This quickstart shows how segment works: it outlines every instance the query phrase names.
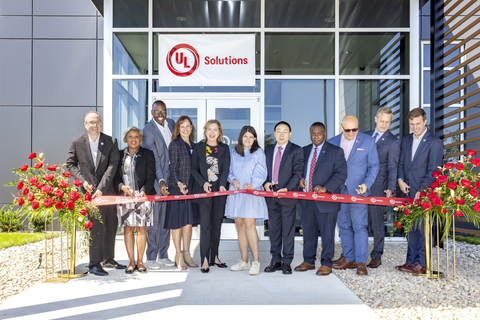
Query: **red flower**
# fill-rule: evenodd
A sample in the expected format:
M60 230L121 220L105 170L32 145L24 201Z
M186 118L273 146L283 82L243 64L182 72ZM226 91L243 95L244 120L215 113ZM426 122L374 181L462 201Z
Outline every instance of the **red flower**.
M86 223L85 221L85 229L88 230L92 228L93 224L91 221L87 221Z
M401 229L402 227L402 225L400 223L396 222L394 222L395 227L398 227L396 228Z
M454 165L453 163L448 163L444 165L444 168L447 169L452 169Z
M54 192L54 195L58 198L59 198L63 197L64 193L64 191L60 189L56 189Z
M59 210L63 208L64 206L64 205L61 201L57 200L55 203L55 209Z
M22 206L25 202L26 201L22 198L18 198L17 202L19 206Z
M469 192L472 197L476 197L478 196L478 192L475 188L471 188L470 187Z
M72 210L73 209L75 205L73 201L72 200L68 200L65 204L66 207L70 210Z
M480 202L476 202L474 205L474 211L479 212L480 210Z
M407 209L405 209L404 212L405 215L410 215L411 213L411 211Z
M22 191L22 195L24 196L28 194L29 193L29 189L28 188L24 188Z
M50 171L56 171L58 167L57 165L50 165L47 169Z
M424 210L429 210L432 206L432 204L430 202L426 201L422 203L422 206Z
M36 153L31 153L28 157L29 159L33 159L36 158Z
M476 182L475 185L476 188L480 188L480 180Z
M19 181L16 187L18 189L16 190L20 190L24 187L24 183L21 181Z
M462 212L458 210L459 211L456 211L452 214L455 216L463 216L463 213Z
M478 153L474 150L469 149L468 151L467 149L467 154L471 156L473 156L477 154Z
M27 171L28 167L27 163L26 165L25 163L20 169L20 171Z
M427 192L423 191L421 192L420 193L419 198L421 198L426 197L426 193Z
M432 176L436 178L441 175L440 171L434 171L432 174Z
M41 193L43 194L47 194L52 192L53 191L53 187L49 185L46 185L41 188Z
M439 197L438 196L436 197L432 200L433 205L438 207L442 205L443 205L443 200Z
M34 200L34 193L30 192L29 194L28 192L27 200L30 201Z
M428 198L431 200L435 198L437 196L436 192L433 191L428 194Z
M456 164L456 168L459 172L460 171L464 170L465 167L464 166L462 163L458 163Z
M74 201L76 201L79 197L79 193L77 191L73 191L68 194L70 199Z
M84 197L86 201L91 201L92 199L92 198L91 194L87 192Z
M59 181L58 184L61 188L65 188L68 187L68 182L66 181Z
M444 183L448 181L448 177L444 175L442 175L438 177L437 180L439 183Z
M83 184L81 180L75 179L73 183L74 183L74 185L78 187L82 185Z
M33 210L37 209L39 206L39 202L35 200L31 202L31 206Z
M440 187L440 186L439 182L435 181L431 184L431 186L430 187L434 189Z
M443 208L443 213L447 213L447 209L445 208Z
M42 182L38 182L38 185L37 183L36 188L40 190L44 185Z
M466 202L465 201L464 199L457 199L459 198L455 199L455 200L458 205L462 205Z
M412 198L408 198L407 202L410 204L413 204L414 203L414 199Z
M43 167L43 163L42 162L38 162L34 164L34 168L37 169L39 169Z
M29 185L31 186L36 185L38 181L37 177L31 177L29 180Z
M480 164L480 159L474 158L470 159L470 160L472 164L472 165L477 166L479 166Z
M52 181L54 179L54 175L52 174L45 174L43 178L47 181Z
M465 179L461 179L461 181L460 182L463 187L471 187L471 182L469 180Z
M63 175L64 176L67 178L73 177L72 176L72 174L68 172L64 172Z
M453 182L450 182L447 184L448 188L449 188L453 190L457 188L458 186L457 184Z
M88 212L88 210L87 209L83 209L80 211L80 215L81 214L84 216L86 216Z
M53 199L49 197L48 197L44 199L43 205L44 207L48 207L52 206L53 202Z

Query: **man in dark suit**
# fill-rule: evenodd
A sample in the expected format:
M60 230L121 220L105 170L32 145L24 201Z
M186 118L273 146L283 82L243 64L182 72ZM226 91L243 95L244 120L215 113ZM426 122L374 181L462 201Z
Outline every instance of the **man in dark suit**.
M380 107L377 111L375 118L376 128L372 130L364 133L371 136L375 139L379 159L380 167L375 181L371 188L371 196L383 197L384 196L391 197L395 189L397 178L397 172L400 149L400 140L389 131L389 127L393 116L391 109L387 107ZM385 229L384 218L384 207L376 205L368 205L368 215L372 227L374 238L374 244L373 249L370 254L371 260L367 266L370 268L378 268L381 264L381 258L384 248Z
M338 193L340 186L344 184L347 177L347 165L343 150L325 141L326 133L324 124L320 122L314 122L310 128L310 137L313 144L303 147L305 162L302 177L299 183L300 188L307 192L324 193ZM320 230L322 242L321 266L316 273L318 275L327 275L331 273L335 246L335 227L337 219L337 214L341 207L340 203L301 200L302 212L301 218L303 233L303 262L295 268L295 271L305 271L315 269L316 254L318 242L319 230Z
M295 144L289 142L292 133L290 125L287 122L281 121L275 125L274 134L277 144L268 146L265 150L268 175L264 187L266 191L282 192L289 191L299 191L298 183L301 178L304 164L304 156L302 148ZM294 253L295 224L297 199L277 198L266 198L268 210L269 222L269 234L271 245L271 263L265 268L265 272L274 272L281 269L283 274L292 274L291 263L293 259ZM283 246L283 258L282 255L282 244Z
M168 181L169 169L169 159L168 148L175 125L175 121L167 117L167 108L163 101L158 100L153 103L151 112L153 119L148 122L143 129L142 146L154 152L155 157L156 175L156 183L154 184L157 195L168 195L168 189L166 183ZM174 262L168 258L168 250L170 242L170 230L164 228L166 203L162 201L158 201L154 203L153 216L153 225L147 228L147 248L146 252L147 258L146 266L150 269L160 269L159 262L166 266L174 266Z
M95 111L91 111L86 114L84 124L85 128L88 132L81 136L73 139L68 155L67 162L67 168L72 174L74 178L83 182L83 188L95 197L106 195L115 195L115 190L113 182L119 161L119 152L116 139L110 136L101 133L101 122L100 115ZM96 219L92 219L93 226L90 231L90 235L92 239L89 251L89 272L99 276L109 275L102 267L123 269L127 266L118 264L114 259L117 224L116 206L100 206L100 213L103 224Z
M375 142L372 137L358 131L358 119L353 115L348 115L343 118L341 126L343 133L332 138L328 141L334 145L340 147L344 150L348 169L348 176L345 183L341 188L341 194L354 196L349 198L355 201L355 195L366 196L370 196L370 190L376 178L379 168L379 161ZM357 268L357 275L367 275L366 262L368 254L368 205L365 203L342 203L340 212L338 214L337 224L339 229L345 259L338 265L334 265L333 268L338 269L342 269Z
M401 150L398 171L398 179L399 187L406 196L411 198L418 199L420 195L420 190L430 186L435 179L431 174L443 165L443 145L442 140L432 133L427 130L426 126L427 120L425 111L421 108L415 108L408 113L409 125L412 133L403 137L401 145ZM408 237L408 248L407 252L406 263L400 266L396 266L396 269L407 272L425 274L425 243L424 224L420 223L417 228L412 229Z

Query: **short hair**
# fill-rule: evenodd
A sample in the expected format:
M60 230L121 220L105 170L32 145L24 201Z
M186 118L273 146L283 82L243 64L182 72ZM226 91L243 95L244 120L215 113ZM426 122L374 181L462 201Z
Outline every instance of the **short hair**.
M277 126L282 125L282 124L287 126L288 127L290 132L292 131L291 128L291 127L288 123L284 121L281 121L277 123L274 128L274 132L276 130Z
M125 143L127 143L127 136L130 131L136 131L138 132L140 136L140 140L142 140L143 136L143 131L135 126L130 126L125 130L123 134L122 141Z
M195 141L196 130L190 117L185 115L181 115L177 120L172 134L172 141L176 140L180 135L180 125L186 120L188 120L189 121L191 126L192 126L192 130L190 134L189 138L191 141Z
M212 120L208 120L203 129L204 129L204 135L205 139L203 141L207 142L206 133L207 129L210 125L214 123L218 125L219 129L219 136L217 139L217 143L222 143L223 141L223 129L221 124L218 120L214 119L210 119Z
M392 115L393 117L393 113L391 109L387 107L380 107L377 111L376 115L377 117L382 113L389 115Z
M156 101L152 103L152 108L157 104L161 104L165 106L166 108L166 104L161 100L156 100Z
M95 114L99 117L100 121L101 124L101 118L100 114L96 111L88 111L85 116L84 121L85 124L86 122L87 116L91 114Z
M325 125L321 122L315 122L310 126L310 130L312 127L318 126L323 127L324 130L326 130Z
M237 145L235 146L235 150L239 155L244 156L244 152L243 137L247 132L251 133L254 137L255 139L251 148L250 149L250 153L253 153L259 149L260 147L258 143L258 140L256 131L253 126L243 126L241 130L239 136Z
M410 110L407 116L409 120L413 120L412 119L417 117L422 116L424 121L427 119L426 113L423 108L419 107L416 108L411 110Z

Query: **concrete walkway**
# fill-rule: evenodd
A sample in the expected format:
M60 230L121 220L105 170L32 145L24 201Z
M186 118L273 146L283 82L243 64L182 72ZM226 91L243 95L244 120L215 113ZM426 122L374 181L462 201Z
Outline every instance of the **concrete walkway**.
M110 275L106 277L99 277L91 275L64 283L41 283L5 301L0 307L0 319L182 319L207 319L211 320L224 319L291 319L336 317L334 319L379 319L377 315L356 296L333 274L325 277L316 276L314 271L284 275L280 272L270 274L262 273L270 258L268 241L260 241L261 272L258 276L249 276L248 271L236 272L211 266L209 274L202 274L198 268L192 268L187 271L180 271L173 267L164 267L157 271L149 271L146 275L136 272L132 275L125 274L123 270L108 270ZM239 250L237 241L221 241L219 258L230 266L234 264L239 257ZM122 239L118 239L116 245L117 261L126 264L128 260ZM295 243L295 258L291 267L298 265L302 259L302 244ZM194 241L192 249L195 262L200 263L198 241ZM80 261L79 268L85 269L88 257ZM172 243L169 255L173 258L174 252Z

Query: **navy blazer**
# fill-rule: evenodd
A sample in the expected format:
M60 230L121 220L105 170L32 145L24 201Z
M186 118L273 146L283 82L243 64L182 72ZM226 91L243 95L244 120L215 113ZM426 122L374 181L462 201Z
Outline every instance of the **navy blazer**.
M376 179L371 189L371 196L385 196L384 191L388 189L394 192L396 188L398 164L400 153L400 140L388 130L387 130L376 143L380 166ZM372 136L376 130L371 130L364 133L366 134Z
M430 186L430 185L435 179L432 175L433 172L438 170L438 167L441 167L443 162L443 143L441 139L434 134L427 130L420 143L412 161L413 133L403 137L401 145L401 150L398 171L398 178L403 180L406 184L410 186L409 196L413 198L418 191Z
M329 193L339 193L340 186L344 184L347 177L347 163L345 159L344 152L342 148L333 145L325 141L322 147L321 153L318 157L314 170L312 180L312 184L313 188L319 185L325 187ZM341 203L315 201L317 209L322 213L326 213L339 211L341 207ZM305 162L302 177L305 178L310 164L308 161L311 151L315 146L311 144L304 147L303 148ZM303 210L305 208L307 203L305 199L300 201Z
M304 155L301 147L289 141L283 153L280 165L278 187L273 189L275 191L279 189L285 188L289 191L299 191L298 183L302 176L304 161ZM268 146L265 150L268 177L264 184L273 181L273 164L274 152L276 144ZM297 203L298 199L293 199L279 198L281 205L292 205ZM267 203L275 198L266 197Z
M137 186L140 191L144 191L146 195L155 195L154 183L155 181L155 158L153 152L147 149L140 147L137 153L136 161L135 170L137 181ZM119 153L120 160L117 172L115 176L115 184L119 194L123 194L121 188L124 184L123 177L123 169L125 154L125 149L121 149Z

